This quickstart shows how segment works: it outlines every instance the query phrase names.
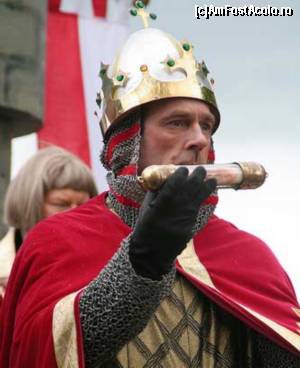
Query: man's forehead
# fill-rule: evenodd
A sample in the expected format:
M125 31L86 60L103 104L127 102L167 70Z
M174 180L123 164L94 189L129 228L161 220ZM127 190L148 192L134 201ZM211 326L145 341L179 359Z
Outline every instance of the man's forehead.
M213 112L211 107L205 102L197 99L181 97L174 98L163 99L151 102L143 107L143 113L144 119L150 115L159 115L164 116L180 114L180 113L185 114L197 113L198 112L206 115L212 119L216 120Z

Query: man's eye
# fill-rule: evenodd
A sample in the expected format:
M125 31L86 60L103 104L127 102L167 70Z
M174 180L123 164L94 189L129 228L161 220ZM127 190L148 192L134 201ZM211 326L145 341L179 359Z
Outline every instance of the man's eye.
M212 125L208 123L204 123L200 124L202 129L205 131L210 132L212 132Z
M185 121L181 120L176 120L169 122L168 125L178 127L184 127L188 124Z

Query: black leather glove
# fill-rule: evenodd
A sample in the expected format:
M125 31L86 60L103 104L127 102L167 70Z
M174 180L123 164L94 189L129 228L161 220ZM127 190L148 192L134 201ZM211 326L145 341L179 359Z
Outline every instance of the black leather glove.
M163 187L158 192L148 192L142 205L136 225L131 237L129 248L129 254L132 265L138 275L156 280L160 280L164 274L169 272L175 259L182 251L193 235L192 230L195 224L198 212L201 204L216 188L216 183L215 179L211 179L204 181L206 174L205 168L199 167L189 176L187 168L178 168L175 173L169 177Z

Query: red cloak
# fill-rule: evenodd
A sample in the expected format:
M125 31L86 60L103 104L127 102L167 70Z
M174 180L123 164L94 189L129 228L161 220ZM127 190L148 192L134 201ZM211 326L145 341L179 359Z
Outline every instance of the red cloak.
M5 368L24 368L84 367L83 345L79 319L78 303L80 292L92 279L96 277L119 247L121 242L132 230L105 206L105 193L76 209L51 217L37 225L28 235L16 258L1 309L0 324L0 367ZM268 247L259 239L238 229L230 223L213 216L205 227L189 244L184 252L178 257L177 266L178 271L211 299L247 324L289 350L300 355L300 336L299 332L300 310L293 288L288 277Z

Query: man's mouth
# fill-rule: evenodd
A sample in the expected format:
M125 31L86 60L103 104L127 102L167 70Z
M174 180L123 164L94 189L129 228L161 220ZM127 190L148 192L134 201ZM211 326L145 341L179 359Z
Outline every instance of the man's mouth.
M192 155L188 155L190 156L185 159L184 159L177 163L174 164L176 165L188 166L191 165L203 165L207 163L203 156L198 152Z

